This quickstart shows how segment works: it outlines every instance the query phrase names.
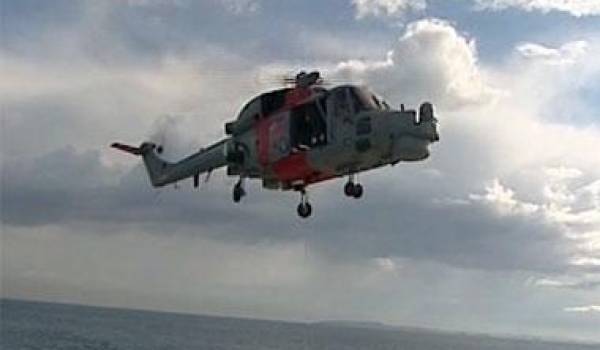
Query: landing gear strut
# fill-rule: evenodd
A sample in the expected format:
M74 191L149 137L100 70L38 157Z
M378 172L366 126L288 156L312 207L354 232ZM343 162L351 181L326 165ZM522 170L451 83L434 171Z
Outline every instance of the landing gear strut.
M354 175L350 175L350 177L348 181L344 187L344 191L345 195L349 197L353 197L357 199L362 197L363 193L363 188L361 184L357 183L354 182Z
M307 195L306 191L304 187L302 187L297 190L301 193L301 201L298 205L297 207L297 211L298 215L302 218L308 218L312 213L312 207L308 201Z
M243 178L239 178L241 179L234 185L233 192L233 201L236 203L240 202L240 201L246 194L245 190L244 189L244 183Z

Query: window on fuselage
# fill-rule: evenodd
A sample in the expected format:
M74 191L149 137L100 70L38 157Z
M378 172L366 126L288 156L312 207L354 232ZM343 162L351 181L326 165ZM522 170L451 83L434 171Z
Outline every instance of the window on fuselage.
M382 105L375 95L371 95L371 98L373 102L377 107L379 109L383 109Z
M352 114L351 105L349 102L348 93L348 88L336 88L330 96L329 98L333 100L332 107L333 105L333 111L334 115L344 118Z
M327 143L327 137L325 117L321 112L315 101L295 108L291 112L291 136L293 148L300 150L308 148L317 147Z
M284 89L272 91L261 95L261 100L262 112L264 116L269 115L278 110L282 108L285 104L285 97L287 93L290 89Z

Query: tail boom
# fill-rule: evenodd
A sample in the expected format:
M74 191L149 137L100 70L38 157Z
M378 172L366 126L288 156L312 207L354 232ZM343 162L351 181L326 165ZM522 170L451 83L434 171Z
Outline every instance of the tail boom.
M173 163L164 160L158 155L157 150L161 151L155 144L146 142L137 147L119 143L113 143L110 147L135 155L141 155L151 182L154 187L161 187L181 180L190 177L196 177L200 174L227 165L225 153L225 149L228 139L224 139L177 162Z

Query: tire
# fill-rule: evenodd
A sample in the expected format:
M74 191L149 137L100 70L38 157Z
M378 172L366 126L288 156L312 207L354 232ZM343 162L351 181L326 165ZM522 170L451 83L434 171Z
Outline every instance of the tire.
M344 188L344 192L346 196L350 197L354 196L354 191L355 185L353 182L349 182L345 184Z
M300 203L297 208L297 212L300 217L303 218L308 218L312 213L312 206L308 203Z
M353 191L352 196L357 199L362 197L363 193L363 189L362 185L358 184L357 183L354 187Z
M233 191L233 201L236 203L240 202L245 193L244 192L243 188L241 186L235 185Z

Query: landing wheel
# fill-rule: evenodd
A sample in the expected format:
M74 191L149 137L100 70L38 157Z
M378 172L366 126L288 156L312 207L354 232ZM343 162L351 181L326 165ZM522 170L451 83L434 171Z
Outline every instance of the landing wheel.
M308 196L306 190L304 186L299 186L301 187L296 188L296 191L299 191L301 195L301 200L297 207L297 211L298 215L302 218L308 218L312 213L312 207L308 201Z
M236 203L240 202L241 198L246 194L241 182L237 182L233 189L233 201Z
M299 204L298 203L297 211L298 215L302 218L308 218L312 213L312 206L307 202L303 202Z
M358 184L355 184L353 187L353 191L352 196L357 199L362 197L363 193L363 189L362 185Z
M354 196L355 186L355 185L353 182L349 181L344 187L344 192L346 196L350 197Z
M355 183L352 181L348 181L344 187L344 192L347 197L360 198L362 197L363 193L363 188L361 184Z

